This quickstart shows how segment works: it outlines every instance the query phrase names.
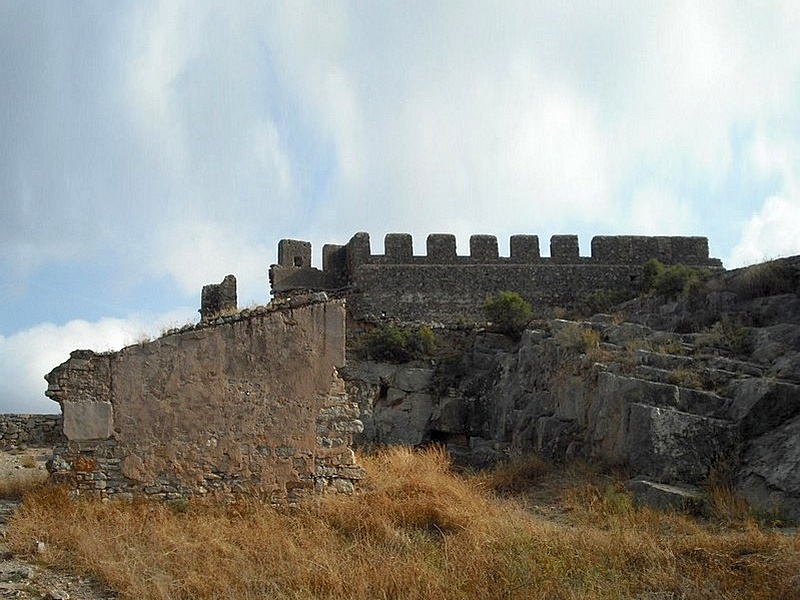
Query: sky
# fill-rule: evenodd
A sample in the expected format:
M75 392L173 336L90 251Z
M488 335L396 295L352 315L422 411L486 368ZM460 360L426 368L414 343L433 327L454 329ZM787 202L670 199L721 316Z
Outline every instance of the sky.
M420 255L428 232L455 233L460 254L467 254L469 234L497 234L503 256L513 233L539 234L545 255L551 234L577 233L585 256L593 234L707 235L711 251L728 269L800 252L800 4L796 0L754 1L419 1L388 2L306 1L84 1L79 3L0 0L0 412L58 413L59 406L45 397L43 376L77 349L112 350L198 319L201 286L237 275L240 307L269 301L267 273L281 237L312 241L317 267L323 243L345 243L358 230L371 233L373 253L380 253L386 232L409 232Z

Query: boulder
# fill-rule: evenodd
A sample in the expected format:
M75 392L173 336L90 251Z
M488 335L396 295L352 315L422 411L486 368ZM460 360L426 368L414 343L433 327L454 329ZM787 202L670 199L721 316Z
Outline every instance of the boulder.
M777 513L796 521L800 519L800 414L781 426L768 431L748 443L743 454L741 466L738 475L738 491L751 505L762 511Z
M628 444L628 464L636 476L661 482L674 482L701 483L719 461L726 460L733 455L738 438L736 425L725 420L706 417L682 412L672 409L632 403L630 410Z

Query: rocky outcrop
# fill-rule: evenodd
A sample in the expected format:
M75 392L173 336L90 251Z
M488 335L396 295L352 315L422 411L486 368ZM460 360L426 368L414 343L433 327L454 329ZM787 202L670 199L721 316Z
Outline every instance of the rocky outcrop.
M754 507L800 519L800 303L797 296L798 258L767 267L759 266L755 273L730 272L708 282L702 292L669 301L647 298L630 303L616 316L599 315L583 321L551 320L524 332L518 341L489 331L466 332L458 351L431 361L393 365L351 360L344 374L351 397L361 406L365 429L357 441L363 444L405 444L444 443L457 461L480 467L512 454L534 451L562 460L581 456L627 467L633 479L657 485L701 486L711 475L728 478ZM453 329L441 328L436 334L452 338Z

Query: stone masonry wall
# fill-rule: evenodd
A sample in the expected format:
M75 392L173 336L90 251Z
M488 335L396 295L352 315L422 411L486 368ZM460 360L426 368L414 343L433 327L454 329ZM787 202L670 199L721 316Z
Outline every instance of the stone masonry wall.
M0 449L5 450L14 449L23 446L52 446L64 440L62 432L62 415L20 414L9 414L0 414Z
M357 405L349 403L337 371L344 363L344 303L324 301L282 309L260 309L233 314L110 354L77 351L46 377L49 384L47 395L61 404L66 442L56 447L51 468L54 477L80 491L104 496L151 495L169 499L192 495L254 493L277 503L294 503L313 490L348 492L363 474L350 447L353 434L361 430Z
M340 290L347 297L349 313L358 321L382 318L448 323L482 319L482 305L487 295L502 291L516 291L536 309L567 306L595 291L638 292L642 266L648 259L655 258L666 264L681 264L720 270L721 261L709 257L707 238L702 237L632 236L597 236L592 239L590 257L580 256L578 237L574 235L555 235L550 240L550 257L541 256L538 235L515 235L510 238L510 257L499 257L497 238L489 235L472 235L468 255L457 255L455 235L449 234L430 234L426 241L426 255L413 255L413 240L409 234L388 234L384 241L384 255L372 254L368 233L358 233L344 246L326 245L323 249L323 270L310 267L310 244L284 239L279 244L279 263L270 268L271 291L278 296L291 294L298 290ZM300 246L303 251L302 257L296 258Z

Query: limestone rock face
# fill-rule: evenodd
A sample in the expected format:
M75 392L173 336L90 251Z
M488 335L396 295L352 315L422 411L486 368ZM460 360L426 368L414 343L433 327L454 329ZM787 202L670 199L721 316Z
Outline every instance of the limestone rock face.
M750 440L743 454L739 478L740 482L739 489L750 504L761 508L791 515L796 519L800 514L800 446L800 416L796 416L780 426L754 439Z
M602 314L582 322L559 320L540 322L517 340L481 329L465 332L446 357L425 363L380 366L351 359L345 377L352 399L360 404L366 424L359 443L443 443L458 462L480 467L510 455L534 451L559 460L582 457L624 466L643 484L632 487L645 498L668 496L685 500L666 486L701 486L710 477L725 477L757 508L800 519L800 300L787 287L800 286L800 257L777 266L780 282L740 273L727 273L708 283L706 295L681 297L667 302L650 298L633 301L625 311L630 321ZM436 335L453 336L445 327Z
M419 445L429 440L430 421L434 412L433 399L430 390L434 370L430 366L400 365L364 362L349 366L344 372L350 383L349 394L360 406L364 430L355 440L364 444L399 445Z
M700 484L708 475L717 462L731 454L735 450L738 434L735 425L729 421L690 414L672 409L635 403L630 406L628 445L628 464L634 473L645 475L658 481Z

